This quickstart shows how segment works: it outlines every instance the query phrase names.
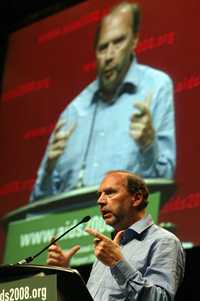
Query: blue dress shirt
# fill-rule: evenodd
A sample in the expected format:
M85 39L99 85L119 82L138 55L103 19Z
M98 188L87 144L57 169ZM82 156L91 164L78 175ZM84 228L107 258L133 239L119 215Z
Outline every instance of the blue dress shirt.
M122 244L121 248L124 260L120 261L113 267L106 266L98 260L94 263L87 286L92 296L95 301L114 301L118 300L123 301L135 301L168 301L173 300L178 287L184 276L185 259L185 255L180 242L176 236L168 231L154 224L149 215L137 222L130 227L135 235L128 233L128 237L132 236L132 240L128 239L126 244Z
M48 174L45 169L48 147L39 169L36 182L31 197L32 201L43 197L52 195L77 188L81 186L91 186L99 184L107 171L118 169L123 169L131 171L145 178L172 178L174 174L176 157L174 115L173 92L172 82L168 75L161 71L137 63L136 58L132 63L127 73L122 86L118 90L118 92L111 102L104 101L98 91L98 78L83 90L67 107L60 116L59 120L65 120L64 130L73 125L77 126L66 144L64 152L59 158L52 173ZM152 95L152 99L150 109L153 121L153 126L155 130L155 138L154 143L147 148L142 150L130 135L130 120L133 113L137 113L137 108L133 107L136 102L143 102L147 95ZM126 89L121 89L125 85Z

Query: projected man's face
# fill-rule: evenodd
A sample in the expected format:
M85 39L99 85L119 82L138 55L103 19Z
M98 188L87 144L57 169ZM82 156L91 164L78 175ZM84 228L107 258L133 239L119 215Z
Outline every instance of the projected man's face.
M126 12L118 11L104 18L101 28L99 38L97 44L96 49L97 71L99 76L100 82L100 87L103 92L110 94L114 93L116 89L123 79L129 67L131 60L131 55L133 50L136 46L137 42L137 38L134 36L132 28L132 17L130 12Z

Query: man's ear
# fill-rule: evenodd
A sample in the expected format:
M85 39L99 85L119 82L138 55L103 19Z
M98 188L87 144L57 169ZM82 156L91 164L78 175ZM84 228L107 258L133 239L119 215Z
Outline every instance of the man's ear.
M143 197L141 193L135 193L135 195L134 195L132 200L132 204L134 208L140 207L140 206L143 201Z
M133 37L132 43L132 47L134 51L135 50L138 44L139 40L139 34L137 33L135 33Z

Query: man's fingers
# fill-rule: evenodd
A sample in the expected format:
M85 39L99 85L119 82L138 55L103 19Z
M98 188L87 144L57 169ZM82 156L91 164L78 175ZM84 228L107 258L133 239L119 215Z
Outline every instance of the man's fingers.
M67 129L62 129L63 125L64 127L64 123L61 119L60 123L56 129L55 127L54 134L54 142L61 141L61 140L66 141L71 136L74 131L76 127L76 123L74 123Z
M51 151L64 150L66 143L66 141L62 139L63 140L58 140L53 143L51 147Z
M55 134L54 139L49 149L49 154L48 156L50 160L53 160L58 158L63 152L66 146L66 143L70 136L71 136L75 129L76 125L74 124L66 131L61 131Z
M49 253L51 251L55 251L56 252L60 249L58 245L55 243L56 244L52 244L48 249Z
M60 259L59 258L61 257L61 254L59 253L53 252L49 252L48 255L48 260L52 260L56 261Z
M54 140L54 143L56 143L60 141L65 141L68 137L68 131L61 130L62 131L58 131L60 132L56 133Z
M136 105L140 107L141 104L141 110L144 106L144 108L150 109L152 101L153 95L153 93L148 93L150 94L146 95L143 101L139 101L134 104L134 106Z
M140 131L141 132L144 128L145 126L143 122L134 122L136 123L131 123L130 128L132 130L136 131Z
M150 109L152 101L153 95L152 91L151 93L150 93L145 97L144 102L146 105L148 109Z
M59 120L54 129L54 134L55 134L60 131L60 130L64 125L66 122L64 119L60 119L62 120Z
M71 136L75 129L77 125L75 122L74 124L72 124L66 133L66 137L67 139Z
M146 114L150 114L150 112L149 107L145 104L147 103L142 102L138 102L134 104L134 106L137 110L138 109L139 112L138 113L134 113L132 117L134 116L137 117L141 117Z
M85 231L96 238L100 240L109 239L107 237L100 233L96 230L88 227L87 228L86 226Z
M76 245L70 249L65 251L61 249L59 245L55 244L51 246L50 246L48 250L48 253L47 264L53 265L64 266L69 266L70 261L72 256L80 249L80 245Z
M47 260L47 264L53 266L57 266L58 265L58 261L57 260L52 258L48 258Z
M117 234L115 236L113 241L118 244L119 244L121 239L124 232L125 231L121 231L117 232Z
M141 118L142 116L146 114L150 114L150 108L151 106L153 93L148 94L145 98L144 101L139 101L135 103L134 102L134 107L138 109L138 112L132 115L132 118ZM132 119L130 120L134 121Z
M57 260L58 262L59 260L62 255L62 251L60 247L56 244L54 244L50 246L48 250L48 256L47 263L50 264L54 264L52 263L56 264Z
M48 158L50 159L48 160L53 160L59 157L63 152L63 150L55 150L57 151L53 151L49 152Z
M93 242L95 246L99 244L102 240L98 238L95 238L93 241Z
M75 246L68 250L67 252L67 256L71 257L70 258L77 253L80 249L80 245L75 245Z

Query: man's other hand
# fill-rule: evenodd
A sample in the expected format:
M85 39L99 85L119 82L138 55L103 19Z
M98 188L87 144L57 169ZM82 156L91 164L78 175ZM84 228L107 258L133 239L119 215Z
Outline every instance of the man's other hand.
M70 249L65 251L61 249L60 245L54 244L49 247L48 252L47 264L55 266L68 267L69 267L70 263L70 258L71 260L72 256L76 254L80 248L80 246L78 245L76 245Z

